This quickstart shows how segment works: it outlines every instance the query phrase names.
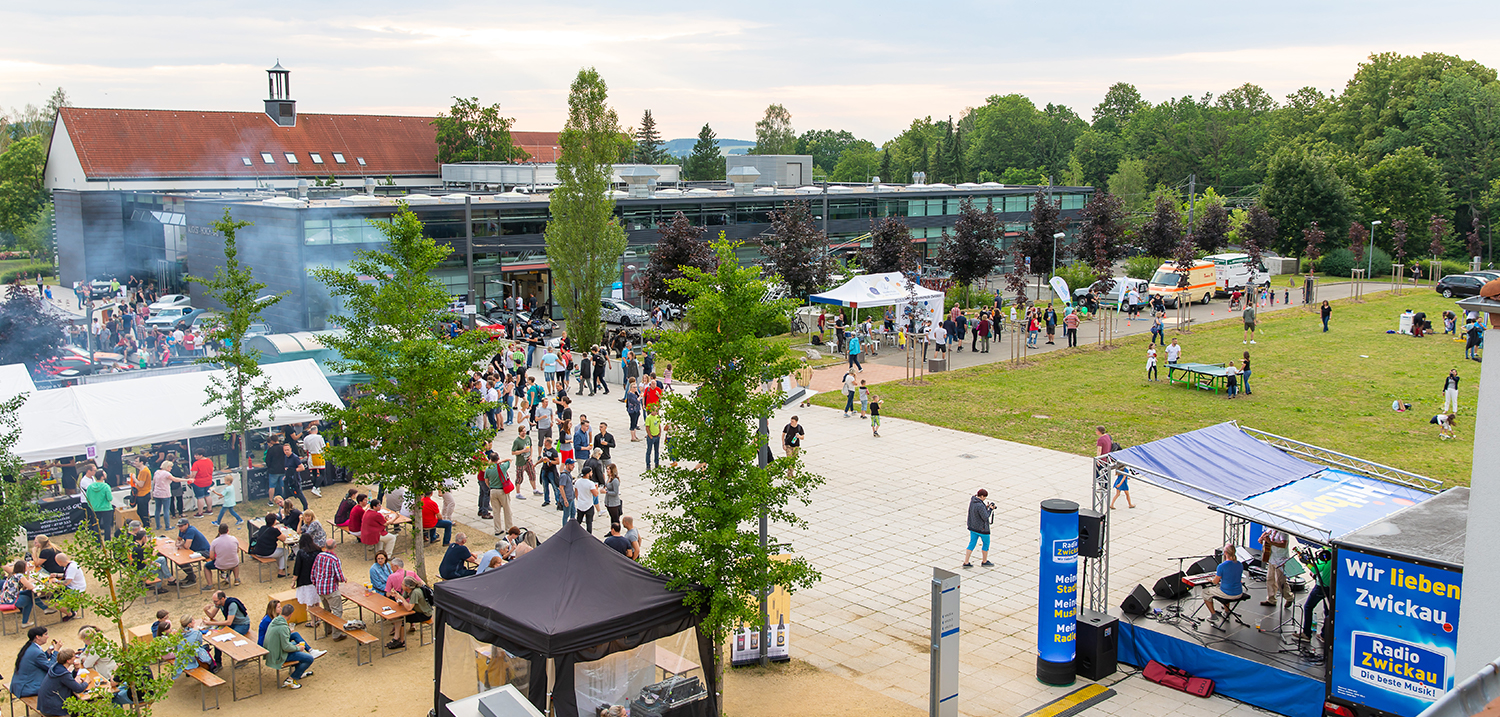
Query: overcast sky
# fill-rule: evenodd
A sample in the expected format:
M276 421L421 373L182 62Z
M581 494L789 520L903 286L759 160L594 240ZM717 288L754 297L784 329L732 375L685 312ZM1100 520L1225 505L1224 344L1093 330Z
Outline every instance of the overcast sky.
M0 108L43 102L55 86L65 87L76 106L178 109L259 110L267 89L264 71L278 60L291 71L292 90L300 111L432 115L461 95L499 104L518 130L557 130L565 119L567 87L580 66L596 66L605 78L623 126L634 125L649 107L667 139L695 135L705 121L723 138L753 139L753 125L770 102L787 105L797 131L834 127L882 143L918 117L956 115L995 94L1022 93L1039 105L1062 102L1086 118L1112 82L1132 82L1151 102L1257 83L1278 99L1308 84L1326 91L1339 89L1371 52L1447 52L1500 68L1500 2L1260 2L1256 3L1080 2L931 2L577 3L347 2L164 3L137 2L7 3L0 10Z

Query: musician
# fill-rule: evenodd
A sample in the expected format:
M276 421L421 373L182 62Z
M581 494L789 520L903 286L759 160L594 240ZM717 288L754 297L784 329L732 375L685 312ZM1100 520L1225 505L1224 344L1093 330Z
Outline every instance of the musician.
M1210 580L1204 591L1204 602L1211 615L1211 620L1218 617L1214 597L1229 600L1239 599L1244 593L1243 582L1243 565L1236 559L1236 546L1232 543L1224 545L1223 560L1218 566L1215 574Z
M1284 567L1290 558L1288 535L1274 528L1266 527L1259 538L1262 545L1262 561L1267 571L1266 587L1267 593L1266 599L1261 602L1262 606L1276 606L1278 594L1284 598L1286 607L1294 606L1294 596L1285 574Z

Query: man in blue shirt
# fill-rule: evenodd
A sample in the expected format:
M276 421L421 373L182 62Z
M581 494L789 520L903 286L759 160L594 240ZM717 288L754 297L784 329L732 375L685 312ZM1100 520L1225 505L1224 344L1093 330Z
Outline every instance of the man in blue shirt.
M1211 615L1210 621L1218 617L1214 600L1216 598L1231 600L1243 597L1243 564L1237 561L1235 545L1231 543L1224 546L1224 560L1219 565L1209 587L1205 591L1204 601Z
M211 548L209 541L198 529L190 525L188 518L184 517L178 520L178 549L194 552L207 558ZM196 579L192 565L182 565L185 577L181 585L194 585ZM172 584L173 580L167 583Z
M468 567L468 563L475 558L466 545L467 538L465 533L458 533L448 548L440 564L439 573L443 579L449 580L475 575L475 570Z

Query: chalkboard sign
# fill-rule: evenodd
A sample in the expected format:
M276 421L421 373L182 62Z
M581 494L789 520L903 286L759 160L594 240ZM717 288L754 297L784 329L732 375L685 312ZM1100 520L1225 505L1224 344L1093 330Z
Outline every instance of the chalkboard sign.
M229 435L221 434L222 435L207 436L193 439L191 443L192 448L195 453L201 449L208 456L226 455L232 451L234 444Z
M251 500L265 500L268 495L268 482L267 471L263 466L249 469L243 498Z
M39 508L51 514L42 520L25 525L28 540L34 539L38 535L56 536L76 532L85 523L86 513L83 506L75 496L40 501Z

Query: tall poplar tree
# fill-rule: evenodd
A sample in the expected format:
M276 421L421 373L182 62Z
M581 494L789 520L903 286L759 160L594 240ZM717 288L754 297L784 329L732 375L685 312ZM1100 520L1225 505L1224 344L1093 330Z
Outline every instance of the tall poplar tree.
M613 164L621 158L619 116L607 105L608 87L595 68L581 69L570 87L569 117L559 139L561 152L557 165L559 185L550 195L551 218L545 229L546 253L569 333L577 345L587 347L601 342L600 296L620 275L619 262L628 242L614 211L614 201L609 194Z

